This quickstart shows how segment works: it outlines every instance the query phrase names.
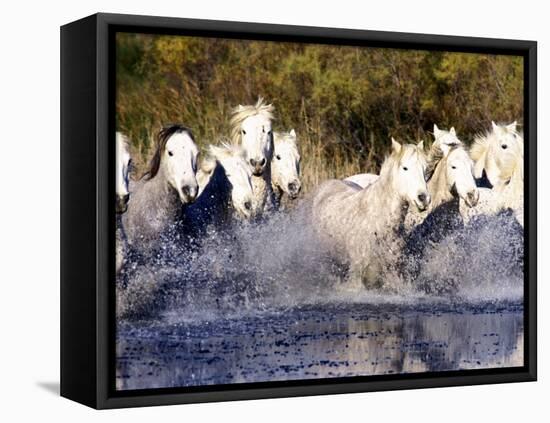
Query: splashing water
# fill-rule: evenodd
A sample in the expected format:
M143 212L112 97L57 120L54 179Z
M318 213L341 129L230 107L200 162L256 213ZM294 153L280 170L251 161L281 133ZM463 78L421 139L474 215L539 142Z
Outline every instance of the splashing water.
M388 284L378 291L350 289L345 282L345 270L330 258L330 253L319 243L314 229L309 225L305 209L299 209L289 214L275 213L264 221L253 223L237 223L228 228L208 227L204 234L189 239L173 231L163 239L161 251L144 263L130 262L125 273L125 289L120 289L119 302L136 304L135 296L141 296L140 312L167 313L185 318L227 317L234 314L266 312L316 304L363 303L367 304L388 303L409 304L424 303L452 303L475 304L502 302L521 303L523 298L523 235L513 217L507 214L491 217L483 217L443 237L437 243L425 242L420 251L406 258L418 269L415 273L404 276L394 269L387 269ZM131 307L124 303L123 308L129 311Z
M208 227L202 234L182 235L175 229L162 239L161 247L153 257L129 260L117 283L118 330L117 335L117 385L121 390L142 387L180 386L352 375L522 365L523 309L523 233L511 215L483 217L438 238L437 242L427 241L405 258L407 265L414 264L412 272L388 268L386 285L378 290L352 289L346 282L346 267L332 260L330 253L318 240L305 207L286 213L275 213L260 222L236 223L226 228ZM507 339L508 348L500 350L497 361L481 355L472 362L472 342L485 342L485 330ZM380 339L402 352L397 363L381 365L381 357L388 352L378 344ZM281 348L296 359L314 367L310 374L276 358ZM450 342L457 360L451 362L427 362L428 352L449 353ZM330 370L321 350L330 339L331 348L325 351L336 363L349 361L342 371ZM408 351L415 342L421 342L422 362L407 365ZM146 372L139 364L146 358L158 363L158 371ZM354 325L370 328L380 336L370 338L362 331L349 329ZM447 333L448 325L460 327L462 318L468 318L468 328ZM270 356L265 362L247 365L256 354ZM346 347L357 341L361 345L351 356ZM362 368L360 357L373 355L372 360ZM133 347L143 352L143 356L128 356ZM271 337L281 340L268 345L264 342ZM234 344L230 349L224 339L230 339ZM182 373L180 367L197 370Z

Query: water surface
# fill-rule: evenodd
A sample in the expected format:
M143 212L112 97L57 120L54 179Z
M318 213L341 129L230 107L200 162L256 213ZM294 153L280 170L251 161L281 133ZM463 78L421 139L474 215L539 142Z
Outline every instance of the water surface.
M330 307L309 307L264 315L235 319L223 319L198 323L184 322L169 324L146 322L120 324L117 340L117 389L153 388L354 376L523 366L523 312L520 306L507 306L460 309L453 308L419 311L407 307L385 306L338 305Z

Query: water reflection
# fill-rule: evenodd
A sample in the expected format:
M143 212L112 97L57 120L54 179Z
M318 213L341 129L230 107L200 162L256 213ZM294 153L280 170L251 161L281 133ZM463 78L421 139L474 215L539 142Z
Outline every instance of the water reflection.
M117 335L117 390L136 389L336 377L519 366L523 366L523 312L519 306L491 310L466 310L418 311L378 307L371 309L350 305L345 306L302 309L236 319L173 324L144 322L119 323Z

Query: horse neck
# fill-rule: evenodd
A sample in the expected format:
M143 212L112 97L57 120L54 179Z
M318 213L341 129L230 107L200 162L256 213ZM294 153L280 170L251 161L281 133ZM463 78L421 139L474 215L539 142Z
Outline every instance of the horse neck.
M430 180L428 183L428 189L432 198L428 210L429 212L444 203L452 201L454 197L449 191L448 186L447 175L445 171L446 165L446 159L442 159L438 163Z
M222 206L230 205L230 183L225 173L223 166L218 162L217 162L208 183L204 189L204 195L208 198L212 199L217 205Z
M148 197L151 199L150 204L157 209L162 209L168 212L176 213L179 210L181 202L177 191L168 183L165 172L162 165L155 177L145 183L144 189L146 189L148 193Z
M381 172L380 177L366 188L361 190L358 195L361 197L362 208L369 211L369 220L375 224L381 229L391 229L397 232L401 230L408 208L408 202L399 196L393 186L393 179L391 173L391 169ZM376 202L375 207L372 204Z

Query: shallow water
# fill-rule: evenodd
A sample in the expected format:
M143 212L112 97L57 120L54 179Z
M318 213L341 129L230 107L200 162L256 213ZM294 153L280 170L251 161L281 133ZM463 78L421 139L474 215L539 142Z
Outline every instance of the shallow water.
M523 312L520 306L488 306L465 309L450 308L416 311L409 307L383 306L339 305L330 307L326 305L322 308L310 307L246 318L167 324L160 322L125 323L120 326L117 338L117 390L136 389L337 377L517 366L523 366Z
M387 285L372 291L346 285L345 271L327 257L327 251L318 242L304 215L277 214L265 221L221 229L212 227L192 240L171 233L161 241L161 249L153 256L129 261L117 282L117 300L116 387L121 390L289 380L523 366L523 235L509 215L482 220L461 230L415 247L405 257L416 273L405 277L390 269L384 276Z

